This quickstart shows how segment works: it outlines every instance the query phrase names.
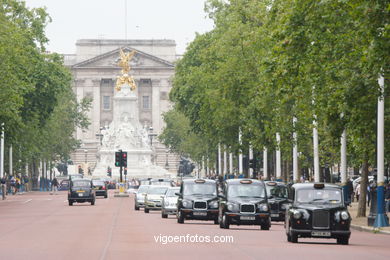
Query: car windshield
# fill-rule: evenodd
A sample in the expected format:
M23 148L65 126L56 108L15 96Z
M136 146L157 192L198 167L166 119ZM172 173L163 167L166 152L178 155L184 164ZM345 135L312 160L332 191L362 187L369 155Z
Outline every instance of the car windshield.
M288 194L287 187L278 185L274 186L271 186L267 185L266 187L267 191L267 195L269 196L273 196L277 198L288 198Z
M150 189L149 187L148 194L155 195L164 195L166 192L168 188L169 187L151 187Z
M149 188L149 186L147 185L142 185L144 186L140 186L138 190L138 192L142 193L146 192Z
M171 186L171 181L166 181L167 180L163 181L153 181L152 180L151 185L168 186Z
M303 203L341 203L342 201L342 194L340 190L336 189L300 189L302 190L297 190L296 195L296 202Z
M212 195L216 196L217 192L217 189L215 184L213 183L188 183L184 185L183 190L183 195Z
M229 185L227 193L229 199L230 198L243 198L247 197L256 198L264 198L265 196L265 191L263 187L264 186L259 185L247 184L240 184L238 185Z
M78 181L74 181L72 185L75 188L83 187L84 188L86 187L87 188L91 186L91 185L90 181L85 180L82 180Z
M169 189L166 194L167 197L175 197L178 196L174 194L178 192L179 192L179 188L174 188L176 189Z
M104 186L105 185L103 181L93 181L93 185L98 186Z

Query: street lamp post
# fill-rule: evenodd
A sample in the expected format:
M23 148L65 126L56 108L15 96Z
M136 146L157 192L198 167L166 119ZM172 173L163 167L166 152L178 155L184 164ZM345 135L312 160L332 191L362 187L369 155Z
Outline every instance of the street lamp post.
M84 172L88 174L89 174L87 164L87 160L88 150L86 149L84 149L85 159L85 165L84 169L85 167Z
M166 150L166 158L165 169L169 169L168 158L168 154L169 150L167 148Z
M150 139L150 147L152 151L152 155L151 160L153 164L154 162L154 158L153 143L153 137L158 135L154 133L153 132L153 127L149 127L149 133L148 135Z

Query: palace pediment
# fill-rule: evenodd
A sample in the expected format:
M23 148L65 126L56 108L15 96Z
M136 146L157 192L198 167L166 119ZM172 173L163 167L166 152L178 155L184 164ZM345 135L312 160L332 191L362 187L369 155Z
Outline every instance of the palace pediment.
M130 52L134 50L137 51L130 62L130 66L132 69L143 68L172 68L175 66L171 62L135 49L130 47L126 47L122 48L124 52ZM85 68L116 68L120 69L118 63L120 59L120 48L114 50L97 56L75 64L72 67L72 69Z

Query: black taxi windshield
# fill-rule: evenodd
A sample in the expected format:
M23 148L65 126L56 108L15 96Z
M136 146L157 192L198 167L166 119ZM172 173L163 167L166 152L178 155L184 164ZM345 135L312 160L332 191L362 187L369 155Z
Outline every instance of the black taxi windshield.
M81 180L77 181L73 181L72 186L75 188L89 188L91 186L91 182L86 180Z
M247 198L245 197L252 198L265 198L265 191L264 187L260 185L246 184L241 184L239 185L229 185L227 193L228 199L231 198Z
M296 191L296 197L295 201L299 203L307 203L311 204L318 203L330 203L334 204L341 203L342 201L342 194L340 190L336 189L302 189Z
M272 196L278 198L283 198L287 199L288 198L288 194L287 187L285 186L275 185L277 186L272 186L266 185L267 193L268 196Z
M212 195L216 196L217 192L217 189L215 184L213 183L189 183L183 186L183 195L187 195L185 196L192 195Z

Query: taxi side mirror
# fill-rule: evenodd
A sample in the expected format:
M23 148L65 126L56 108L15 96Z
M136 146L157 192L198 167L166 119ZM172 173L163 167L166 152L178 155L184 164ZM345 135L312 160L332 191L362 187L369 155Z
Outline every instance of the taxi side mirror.
M176 194L175 192L175 195L180 197L181 195L182 197L182 194L177 192Z

